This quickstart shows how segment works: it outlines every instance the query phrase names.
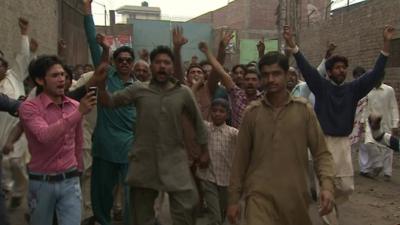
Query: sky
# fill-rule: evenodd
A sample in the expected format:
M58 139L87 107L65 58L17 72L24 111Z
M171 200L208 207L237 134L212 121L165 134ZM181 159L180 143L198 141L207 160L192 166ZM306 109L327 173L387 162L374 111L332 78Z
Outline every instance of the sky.
M163 19L172 17L173 20L187 20L198 16L205 13L219 8L228 4L228 0L147 0L150 7L160 7ZM112 9L116 9L124 5L136 5L140 6L143 0L95 0L92 4L93 10L93 14L95 17L95 23L99 25L104 25L104 6L105 4L107 11ZM116 18L117 22L119 22L118 19L120 18Z
M162 19L168 19L182 21L188 20L210 11L217 9L226 5L232 0L147 0L147 1L151 7L161 7ZM108 14L108 10L116 9L124 5L135 5L140 6L143 0L94 0L93 5L93 14L95 18L95 23L98 25L104 25L104 5L107 10L107 24L109 23ZM347 5L348 1L351 4L357 3L366 0L333 0L332 9L339 8ZM117 13L116 18L116 23L121 22L120 18Z

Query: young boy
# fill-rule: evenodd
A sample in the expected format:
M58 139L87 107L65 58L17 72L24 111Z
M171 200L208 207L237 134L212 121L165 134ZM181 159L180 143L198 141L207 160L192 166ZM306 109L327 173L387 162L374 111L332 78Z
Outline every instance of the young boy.
M227 206L227 188L229 184L230 174L234 152L234 148L238 131L237 129L226 125L225 121L228 119L229 113L229 104L225 99L218 98L213 101L211 105L211 116L212 122L205 122L208 132L208 146L210 157L210 164L208 168L198 170L198 176L201 180L201 185L203 190L204 198L208 209L207 214L208 224L221 224L224 222L225 214L225 210Z

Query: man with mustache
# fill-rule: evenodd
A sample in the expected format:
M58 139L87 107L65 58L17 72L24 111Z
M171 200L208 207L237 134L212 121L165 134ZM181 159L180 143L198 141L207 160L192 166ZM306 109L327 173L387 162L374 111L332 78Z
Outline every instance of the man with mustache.
M93 213L96 221L103 225L111 225L111 211L114 199L113 190L117 184L121 184L126 176L128 168L128 155L135 137L134 130L136 123L136 109L133 105L128 105L117 109L110 109L100 106L97 109L97 119L96 126L93 132L92 154L93 158L92 166L91 187L91 197ZM133 64L135 58L133 49L127 46L122 46L115 50L113 54L114 65L108 71L106 85L108 91L112 93L121 90L135 82L132 72ZM100 36L96 36L96 30L91 11L91 6L92 0L83 0L85 13L84 20L85 31L93 63L96 69L103 59L108 60L109 45L101 44L102 50L96 39L104 39ZM127 196L124 197L124 208L127 208L128 202ZM106 57L101 57L102 51ZM125 222L128 223L126 214Z
M308 147L313 156L315 169L321 189L320 198L320 214L324 215L330 212L333 206L333 180L334 172L332 155L328 150L325 142L323 133L319 125L315 114L311 106L305 99L292 96L287 89L289 63L286 56L277 52L271 52L264 55L260 60L258 66L262 83L265 88L265 93L260 100L252 101L245 111L239 131L231 173L230 184L228 188L228 205L227 215L231 224L237 224L241 209L239 203L242 198L245 202L245 215L243 219L246 224L253 225L295 225L299 224L306 225L312 225L309 214L309 198L307 192ZM213 66L222 74L225 73L209 51L203 48ZM296 135L286 135L294 129L296 130ZM284 163L286 169L281 169Z
M174 69L173 63L174 57L172 50L165 46L159 46L150 53L152 80L144 83L136 82L124 89L110 95L106 88L107 63L101 64L95 75L99 89L99 100L103 107L116 108L134 104L137 110L137 122L136 131L138 135L133 146L134 150L130 154L130 163L128 175L126 181L131 187L130 193L131 207L131 217L133 225L154 224L154 202L160 190L169 193L172 220L174 225L194 225L193 210L198 200L197 192L189 168L189 163L184 145L182 124L181 120L183 111L187 112L191 123L195 130L197 144L201 145L201 154L197 163L203 168L207 166L209 158L207 146L207 132L202 117L191 90L186 86L182 85L173 77Z
M285 26L283 36L286 42L286 46L291 50L299 68L304 77L307 84L315 96L315 111L325 135L329 150L332 153L335 164L335 198L339 203L347 200L349 196L354 190L353 169L351 157L351 149L350 142L348 137L352 131L355 114L358 101L368 94L382 77L383 72L386 64L390 48L390 43L394 35L394 28L390 26L386 26L383 33L384 44L373 69L352 82L345 82L348 65L348 61L346 57L337 55L331 56L326 62L325 66L327 71L328 79L321 77L319 73L303 56L295 42L289 26ZM339 224L337 214L335 210L323 219L326 224Z

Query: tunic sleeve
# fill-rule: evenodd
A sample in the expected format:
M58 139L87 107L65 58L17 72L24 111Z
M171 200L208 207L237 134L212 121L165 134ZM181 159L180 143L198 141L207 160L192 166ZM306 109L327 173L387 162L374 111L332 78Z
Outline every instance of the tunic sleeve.
M252 116L252 109L245 112L239 131L237 138L235 153L232 167L231 172L230 184L228 190L228 198L229 204L234 204L238 203L241 197L243 191L243 187L245 180L245 176L247 172L250 161L250 153L253 145L252 142L253 132L254 126L252 125L254 121L254 116Z
M318 178L321 190L326 190L330 191L334 194L334 185L333 181L334 173L334 165L333 158L331 154L328 149L322 130L319 124L316 116L310 105L307 107L308 121L308 146L310 150L314 160L314 166L316 174Z

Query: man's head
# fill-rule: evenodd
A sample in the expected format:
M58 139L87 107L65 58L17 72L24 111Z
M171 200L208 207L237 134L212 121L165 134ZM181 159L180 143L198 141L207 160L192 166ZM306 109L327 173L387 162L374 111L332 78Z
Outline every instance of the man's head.
M139 60L134 64L133 71L134 74L137 79L143 82L150 80L151 76L150 72L149 65L146 61L142 60Z
M63 68L65 72L65 92L68 92L70 87L71 87L73 78L73 70L71 66L65 65L64 64Z
M200 65L202 68L204 72L204 79L207 80L211 73L212 69L212 65L207 61L202 61L201 60Z
M157 46L150 54L150 59L151 63L150 67L153 78L153 80L159 83L163 84L167 83L170 77L174 72L173 62L174 58L173 54L170 48L166 46Z
M122 75L125 76L129 75L131 72L133 67L133 63L135 58L133 49L127 46L122 46L115 50L113 54L113 57L115 64L117 72Z
M216 98L218 99L213 100L211 104L211 118L214 125L217 126L223 125L228 118L229 117L230 109L229 102L224 99L220 98Z
M92 65L90 64L85 64L83 69L84 71L84 73L91 72L89 71L94 71L94 69Z
M84 73L84 66L80 64L79 64L75 66L74 71L74 78L75 80L79 80L80 76Z
M240 88L244 87L244 76L246 75L247 71L247 69L245 65L241 64L236 64L232 69L231 75L233 80L237 86L242 87Z
M243 78L244 82L244 89L247 95L253 96L257 94L258 86L259 88L260 84L259 76L256 70L250 70L248 69L246 74L245 74Z
M47 55L43 55L32 61L29 66L29 74L34 82L38 87L38 89L42 89L47 95L54 98L63 96L65 92L65 73L62 62L57 56Z
M337 55L336 55L329 57L325 64L326 70L329 77L329 78L337 84L340 84L344 82L346 78L348 65L348 61L346 57Z
M205 72L203 69L203 67L198 64L191 64L188 69L186 75L186 79L189 86L193 85L196 81L204 80L205 78Z
M0 81L4 79L6 75L6 73L8 69L8 63L4 58L0 57Z
M298 83L299 82L298 79L299 76L297 71L294 67L290 67L288 71L288 76L287 89L290 91L294 90L293 89Z
M365 73L366 71L363 67L357 66L358 67L354 68L353 72L352 75L353 73L353 78L356 79L357 79Z
M269 52L262 57L259 62L258 67L261 75L261 79L264 87L266 87L267 93L277 93L286 91L288 79L288 75L289 65L288 57L278 52Z

